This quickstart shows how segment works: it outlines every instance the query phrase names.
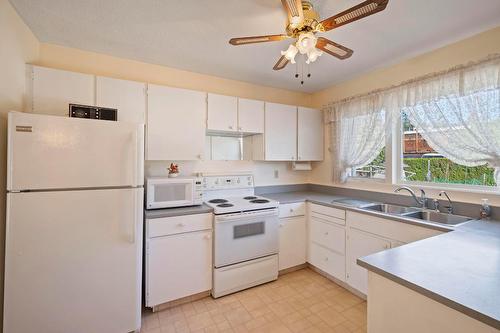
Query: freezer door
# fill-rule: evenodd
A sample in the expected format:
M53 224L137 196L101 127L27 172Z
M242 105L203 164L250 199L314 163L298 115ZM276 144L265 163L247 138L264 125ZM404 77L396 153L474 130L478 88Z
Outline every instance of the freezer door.
M5 269L4 332L51 332L55 333L128 332L140 329L141 299L142 236L142 221L143 189L111 189L105 190L63 191L20 193L9 193L7 201L6 254Z
M123 186L137 186L143 184L143 131L143 125L139 125L128 123L31 114L15 112L10 112L8 118L8 173L7 190L89 188Z

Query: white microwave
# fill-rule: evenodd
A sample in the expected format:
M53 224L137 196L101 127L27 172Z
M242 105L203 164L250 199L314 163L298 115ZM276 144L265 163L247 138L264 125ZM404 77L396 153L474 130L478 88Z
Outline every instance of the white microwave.
M179 207L187 206L200 205L203 203L203 191L202 178L178 178L156 177L151 177L146 179L146 209L153 209Z

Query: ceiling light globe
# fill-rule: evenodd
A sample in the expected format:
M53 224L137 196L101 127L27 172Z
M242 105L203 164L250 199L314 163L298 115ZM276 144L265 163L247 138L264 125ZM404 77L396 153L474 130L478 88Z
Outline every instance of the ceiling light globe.
M300 53L303 54L310 52L310 50L314 49L316 44L317 40L316 36L311 32L306 32L308 33L301 33L299 37L297 42L296 45Z
M293 64L294 62L295 64L295 57L298 52L298 50L296 46L292 44L290 44L287 50L283 51L281 51L281 55L283 56Z

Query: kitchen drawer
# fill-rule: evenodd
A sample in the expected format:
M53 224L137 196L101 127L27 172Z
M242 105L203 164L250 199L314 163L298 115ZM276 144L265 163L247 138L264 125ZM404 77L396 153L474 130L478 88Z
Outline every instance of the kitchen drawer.
M310 237L310 241L317 243L323 246L340 254L345 254L345 228L341 226L319 220L312 217L310 221L310 231L309 229Z
M325 272L342 281L345 281L345 256L332 251L325 248L319 245L314 243L310 243L309 256L309 263Z
M309 213L310 219L314 218L325 222L332 223L339 225L345 226L346 225L346 221L343 219L338 218L326 215L321 214L314 212Z
M310 204L310 209L311 213L315 213L338 219L345 220L345 216L346 216L345 210L315 204Z
M299 203L280 204L279 207L279 217L282 218L287 217L300 216L305 215L305 202L297 202Z
M147 227L147 236L149 238L162 236L182 233L196 231L211 229L212 227L213 214L195 214L193 215L188 215L151 219L146 219Z

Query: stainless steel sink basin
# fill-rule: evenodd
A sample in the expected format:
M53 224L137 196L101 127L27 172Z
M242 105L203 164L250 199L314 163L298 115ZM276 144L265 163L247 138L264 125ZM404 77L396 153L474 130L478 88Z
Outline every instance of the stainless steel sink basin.
M399 215L412 212L418 212L418 209L413 207L408 207L396 205L386 204L374 204L376 205L372 205L363 207L363 209L371 210L372 211L376 211L389 214L394 214Z
M455 226L471 220L471 218L463 216L443 213L439 213L434 211L418 211L410 213L402 214L402 216L431 222L443 224L448 225L453 225Z

